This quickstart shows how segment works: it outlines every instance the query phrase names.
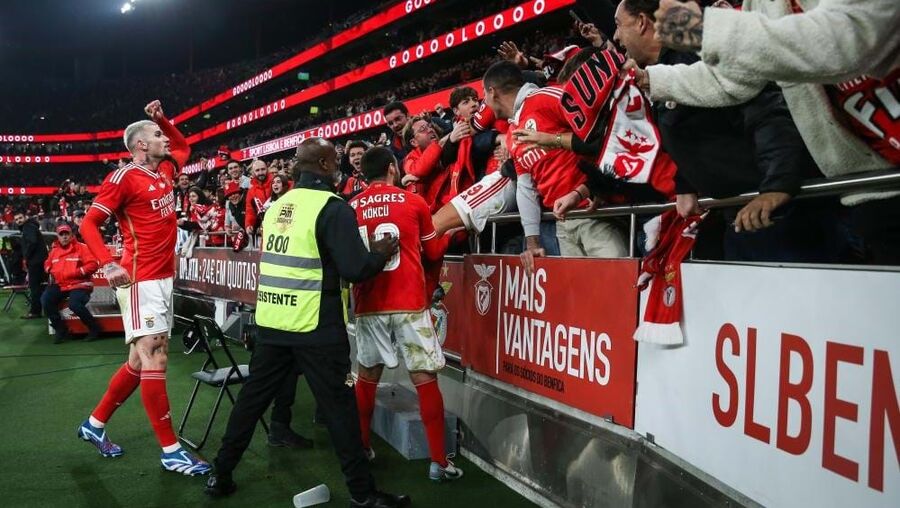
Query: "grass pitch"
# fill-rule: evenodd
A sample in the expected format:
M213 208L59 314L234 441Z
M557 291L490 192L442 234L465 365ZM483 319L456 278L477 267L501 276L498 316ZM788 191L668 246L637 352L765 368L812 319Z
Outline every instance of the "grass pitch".
M91 445L76 438L76 426L86 418L104 392L110 375L127 359L122 337L107 337L91 343L76 341L53 345L44 320L19 320L25 309L22 299L9 313L0 314L0 413L6 422L0 437L0 506L7 507L219 507L291 507L293 495L324 482L332 491L332 501L325 506L349 506L349 497L325 427L312 423L313 400L302 377L294 409L294 429L315 441L314 450L296 450L269 447L260 426L234 477L239 489L232 497L213 501L202 493L206 477L187 477L160 469L158 446L136 391L116 413L107 428L111 438L125 449L125 456L113 459L101 457ZM379 489L412 495L414 507L486 507L497 508L534 506L529 502L461 457L454 461L465 470L465 477L456 483L434 484L427 479L428 460L408 461L373 434L373 443L377 457L372 469ZM192 384L189 374L202 365L202 355L184 355L179 335L171 342L167 384L174 423L180 422ZM202 386L185 435L199 438L214 399L214 390ZM200 454L210 460L217 451L232 404L225 398L210 437ZM247 362L249 353L233 347L239 362Z

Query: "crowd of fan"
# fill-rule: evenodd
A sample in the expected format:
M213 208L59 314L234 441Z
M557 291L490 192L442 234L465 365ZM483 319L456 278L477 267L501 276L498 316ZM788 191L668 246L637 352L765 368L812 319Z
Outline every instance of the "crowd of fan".
M604 127L577 136L561 113L556 122L536 118L533 125L518 117L513 134L507 134L501 122L476 122L477 111L461 107L461 100L499 101L496 89L492 100L476 96L474 90L456 89L447 109L420 115L394 100L480 75L496 55L490 54L417 82L325 110L318 117L303 117L230 142L238 146L248 145L325 121L383 105L390 132L339 140L343 179L336 190L348 199L366 186L358 160L368 147L379 144L391 147L405 176L402 184L429 198L434 213L453 198L439 179L418 177L420 160L430 145L438 144L441 155L425 173L448 174L464 167L471 171L470 179L452 192L464 192L493 168L511 165L510 176L531 187L544 211L553 211L558 221L544 220L537 239L523 244L520 230L508 231L505 243L510 252L605 257L627 256L627 231L618 219L564 218L570 209L611 203L676 202L678 215L703 217L694 257L742 261L826 262L900 264L900 198L897 192L863 193L816 200L793 200L805 178L835 177L867 169L894 169L898 161L896 139L882 144L847 121L827 139L837 146L854 146L858 154L867 151L867 164L845 165L851 156L809 144L817 135L806 116L832 114L825 100L813 105L822 111L799 111L796 87L814 93L824 88L830 94L846 88L807 84L799 71L795 80L780 76L777 83L797 85L789 94L775 84L776 77L756 79L742 90L743 101L720 99L727 72L700 58L696 48L683 48L661 33L658 41L654 26L660 3L652 0L624 0L617 8L615 42L607 41L594 25L576 22L575 28L583 38L580 49L566 48L554 63L534 56L562 49L562 38L553 38L553 48L541 47L536 36L528 45L503 44L500 51L508 66L492 66L495 80L514 82L518 72L534 85L564 87L577 69L592 59L612 65L626 77L615 83L631 91L632 102L610 93L596 123ZM246 165L231 160L225 169L200 172L196 180L181 174L176 192L186 254L200 236L212 245L243 244L254 232L267 206L291 186L291 161L279 158L268 162L257 159ZM616 143L634 157L642 152L609 125L608 112L620 107L632 114L638 90L653 100L634 123L636 129L649 124L659 141L659 152L646 162L653 166L650 179L635 185L618 162L605 164L604 156ZM555 160L572 162L542 174L524 168L509 142L525 144ZM697 197L726 197L755 190L760 195L745 205L706 211ZM688 69L709 65L711 76L719 72L719 88L699 88L673 64L688 64ZM461 140L478 136L488 139L486 154L459 150ZM883 85L896 93L898 72L889 66L889 75ZM874 78L850 79L862 72L847 71L844 82L859 85ZM888 135L896 135L895 124L888 124Z
M234 78L248 79L295 54L303 48L316 44L333 36L396 1L385 0L348 15L339 5L333 11L335 18L324 24L321 31L291 45L253 59L239 61L223 66L153 77L131 76L97 82L81 83L61 79L17 80L0 82L0 92L6 100L0 104L0 116L14 125L26 125L31 127L25 130L39 132L51 124L53 132L92 132L106 130L129 122L131 118L127 112L140 110L150 97L158 95L160 90L166 90L170 110L181 111L196 105L222 91L230 84L240 82ZM21 145L0 145L5 153L33 153L34 148L47 149L49 154L65 151L71 153L73 147L91 147L91 144L61 144L33 145L26 149ZM46 122L37 122L40 116L47 118ZM121 90L128 90L129 94L122 94Z
M443 68L416 79L404 80L386 90L377 91L319 111L315 113L297 115L291 119L263 129L256 129L245 135L227 140L223 143L233 149L246 147L334 120L377 109L393 101L417 96L435 90L479 78L494 59L495 55L485 54ZM100 165L71 164L64 167L72 172L58 171L34 171L33 166L17 166L13 163L6 163L4 181L11 185L22 186L26 185L55 186L72 174L78 174L80 180L99 183L112 163ZM83 143L0 143L0 149L6 154L28 154L49 155L79 152L92 153L112 153L121 151L121 140L116 138L99 142ZM522 49L529 54L542 55L560 47L567 36L567 31L545 32L538 30L520 42ZM193 147L194 159L214 157L222 140L213 140ZM292 93L287 89L280 89L270 99ZM133 114L121 122L127 123L133 119ZM224 76L218 83L229 82ZM221 69L216 71L218 76L222 73ZM117 110L120 117L123 110ZM141 97L147 94L136 94Z
M234 77L249 78L334 34L350 24L344 20L339 23L333 23L318 36L256 59L237 62L224 66L156 77L127 77L112 81L79 85L65 80L47 80L25 84L21 82L0 84L0 93L8 99L0 108L0 114L13 124L34 126L26 131L39 132L52 124L54 132L65 131L90 132L108 130L130 122L129 112L137 110L160 90L166 90L168 109L179 112L198 104L222 91L228 83L241 82ZM428 30L395 29L388 32L365 52L345 59L337 66L333 62L310 74L310 80L281 79L281 86L259 87L244 94L240 103L223 105L221 115L230 116L272 101L390 55L414 44L458 27L514 4L515 0L487 0L470 9L463 9L461 15L432 20ZM1 143L0 150L4 154L26 154L49 155L77 152L81 153L118 152L121 144L115 139L96 142L64 143ZM396 92L406 97L434 86L456 83L459 76L476 76L472 69L474 62L464 62L433 75L397 86ZM363 19L375 11L370 7L346 19ZM363 99L351 101L358 108L367 104ZM35 122L38 116L49 118L46 122ZM23 114L32 116L24 119Z

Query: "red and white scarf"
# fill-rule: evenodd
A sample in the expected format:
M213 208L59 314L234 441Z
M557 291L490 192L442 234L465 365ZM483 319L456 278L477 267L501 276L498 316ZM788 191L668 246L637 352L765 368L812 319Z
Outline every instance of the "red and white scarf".
M599 170L605 174L626 182L640 184L650 184L659 192L670 197L674 195L674 178L675 166L667 154L661 150L660 134L653 120L650 102L636 84L633 70L621 75L625 58L617 50L603 50L600 56L594 55L577 69L563 87L562 107L569 125L580 139L589 140L602 136L602 147L597 163Z
M644 227L647 237L646 245L651 251L643 258L641 270L636 286L642 291L652 282L643 318L633 336L634 340L657 344L672 345L682 345L684 340L680 324L683 307L681 276L681 262L690 251L695 243L698 225L705 216L697 215L681 218L675 210L670 210L646 223Z

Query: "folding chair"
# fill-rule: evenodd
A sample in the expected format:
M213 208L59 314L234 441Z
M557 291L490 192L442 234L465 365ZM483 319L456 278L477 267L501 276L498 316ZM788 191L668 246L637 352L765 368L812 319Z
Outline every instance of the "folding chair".
M182 440L196 450L201 449L207 440L224 394L227 395L233 406L236 401L228 386L243 384L249 375L249 366L245 364L238 364L226 345L228 340L214 320L206 316L195 315L193 324L185 333L183 338L186 349L185 353L189 354L198 349L206 353L206 358L200 370L191 374L196 381L180 424L178 429L178 433ZM196 444L183 436L183 430L193 407L200 385L218 388L218 393L202 438ZM220 346L228 360L227 366L220 366L213 353L214 344ZM261 416L260 421L266 433L270 432L265 421Z
M8 297L4 305L3 310L5 312L9 311L12 307L15 299L18 295L22 295L26 298L26 302L30 305L30 291L28 285L22 284L24 285L8 285L1 288L4 290L9 291Z

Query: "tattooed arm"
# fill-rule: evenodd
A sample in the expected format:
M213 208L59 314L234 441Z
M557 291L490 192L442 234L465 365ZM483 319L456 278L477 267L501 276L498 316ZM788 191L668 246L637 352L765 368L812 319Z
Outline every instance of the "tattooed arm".
M700 51L702 45L703 29L703 12L698 4L691 2L684 3L678 0L661 0L659 8L655 13L656 22L655 23L656 37L663 45L679 51Z
M897 0L819 0L815 7L798 14L792 14L787 1L744 0L742 10L707 8L702 11L695 3L682 3L676 0L661 0L655 15L657 36L664 45L681 50L699 51L704 62L734 79L764 80L785 83L838 83L865 74L881 79L900 65L900 31L896 28L900 22L900 11L897 7Z

